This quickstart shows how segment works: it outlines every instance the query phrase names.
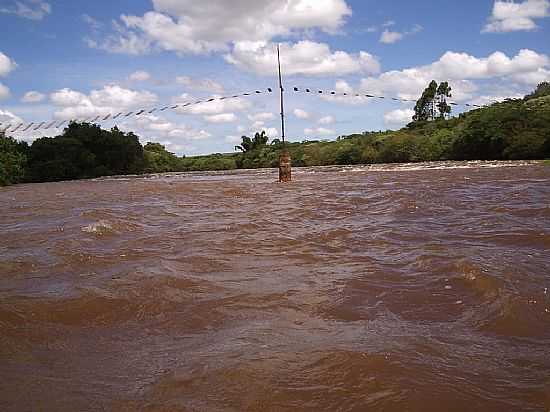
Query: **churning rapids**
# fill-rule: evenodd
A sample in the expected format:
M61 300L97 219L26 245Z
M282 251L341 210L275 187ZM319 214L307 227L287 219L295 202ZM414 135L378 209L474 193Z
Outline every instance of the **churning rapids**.
M16 186L0 189L0 411L521 411L549 411L550 402L550 167L534 163L477 162L361 167L296 169L293 184L278 185L275 170L164 175Z

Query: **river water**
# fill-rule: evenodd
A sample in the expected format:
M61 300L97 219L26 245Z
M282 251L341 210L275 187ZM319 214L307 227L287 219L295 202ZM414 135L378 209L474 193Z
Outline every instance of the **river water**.
M0 411L550 411L550 167L531 163L487 163L475 162L362 167L295 169L293 184L279 185L274 170L164 175L16 186L0 189Z

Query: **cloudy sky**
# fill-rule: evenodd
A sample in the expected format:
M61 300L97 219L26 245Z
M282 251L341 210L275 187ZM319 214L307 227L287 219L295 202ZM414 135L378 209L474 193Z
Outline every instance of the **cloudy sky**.
M81 118L189 102L208 97L276 87L276 44L280 42L286 87L306 87L416 99L430 80L451 82L454 101L483 104L491 100L523 95L550 76L550 0L495 1L491 0L436 1L314 0L95 0L0 0L0 121L4 124ZM265 129L273 139L279 135L278 102L276 94L265 94L214 102L104 123L106 127L118 126L138 133L143 141L158 141L180 155L231 151L242 135ZM399 127L410 121L412 104L387 100L295 94L289 91L286 98L289 140L332 139L342 134ZM27 140L56 131L31 131L13 135Z

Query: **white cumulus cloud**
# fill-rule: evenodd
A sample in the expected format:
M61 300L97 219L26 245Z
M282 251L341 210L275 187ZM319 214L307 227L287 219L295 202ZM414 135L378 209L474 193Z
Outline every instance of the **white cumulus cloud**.
M185 107L178 107L175 111L181 114L213 115L225 113L232 113L247 110L252 107L251 101L241 98L230 98L222 100L216 99L221 96L216 95L214 100L210 102L205 102ZM184 94L175 100L176 103L191 103L198 100L186 94Z
M150 115L144 115L129 119L122 123L122 127L130 131L138 131L138 134L148 139L152 138L159 142L169 140L179 139L194 140L201 140L212 136L208 132L190 127L181 123L175 123L162 116Z
M310 116L310 114L306 111L302 109L298 108L296 108L293 112L294 116L298 118L299 119L308 119Z
M352 105L359 105L368 103L369 99L366 97L361 95L359 96L355 96L355 92L349 83L341 79L336 81L335 86L335 91L340 95L333 95L323 94L321 98L324 100L329 101L334 103L338 103ZM346 96L342 95L346 92Z
M274 127L266 127L262 124L260 124L264 122L259 122L256 124L251 124L248 128L240 126L236 130L243 135L252 136L256 133L260 133L264 131L271 141L272 140L279 137L279 130ZM226 141L232 143L240 143L242 138L238 138L234 135L226 137Z
M263 128L262 131L265 131L267 136L272 140L278 137L279 135L279 131L277 128L271 127L267 127L269 128Z
M134 55L142 55L148 53L152 50L152 41L143 36L128 30L121 24L115 21L113 24L114 33L108 35L104 38L99 40L87 36L83 39L87 46L91 48L107 51L112 53L116 53Z
M324 125L328 125L334 123L335 121L334 117L329 115L330 116L326 116L319 119L318 123Z
M388 30L390 29L385 29L381 35L380 42L386 44L392 44L397 42L408 36L421 32L423 29L423 27L417 24L411 30L403 32Z
M286 43L281 44L281 63L284 68L284 75L342 75L356 73L374 74L380 72L380 64L377 58L366 52L362 51L357 54L351 54L344 51L331 51L328 45L307 40L304 40L294 44ZM277 63L277 52L275 44L268 42L257 42L243 41L236 43L232 52L225 55L226 61L246 70L262 75L272 75L276 73Z
M205 120L210 123L227 123L234 122L237 120L237 116L233 113L221 113L221 114L205 116L204 117Z
M492 33L520 31L529 31L539 28L534 20L544 18L550 16L550 0L527 0L517 3L514 1L505 1L497 0L494 4L492 13L487 24L482 31Z
M11 94L9 88L0 83L0 100L2 100L8 98L10 95Z
M229 135L224 138L225 142L233 144L237 144L242 142L242 138L240 136L234 135Z
M491 104L495 102L500 102L504 101L508 99L520 99L524 97L524 94L516 93L512 92L505 95L493 95L495 94L487 95L482 95L477 97L471 101L472 104L483 105L487 105Z
M30 91L26 93L25 94L21 100L24 103L36 103L40 102L44 100L46 96L43 94L36 91Z
M384 116L384 122L387 127L392 128L400 128L411 122L414 115L414 111L410 109L398 109L386 113Z
M100 115L113 114L133 108L138 108L143 109L157 101L157 96L151 92L130 90L117 85L108 85L98 90L92 90L89 95L66 88L62 89L50 94L50 101L61 110L55 112L55 117L61 119L73 119Z
M17 67L17 64L11 59L6 55L1 52L0 53L0 76L6 76Z
M256 121L252 124L251 129L253 130L260 129L264 127L265 126L265 122L263 121Z
M170 151L179 154L193 150L192 142L196 141L205 140L211 137L211 134L204 130L195 128L182 123L171 121L162 116L151 114L145 114L138 117L131 117L120 122L117 125L121 130L129 132L131 131L138 135L142 143L151 142L161 143Z
M213 135L203 129L199 130L188 127L183 126L179 126L168 133L169 136L173 138L181 138L191 140L204 140L209 138Z
M232 0L230 6L226 0L210 0L206 2L198 2L194 0L153 0L154 10L146 13L142 16L126 15L121 16L121 21L116 23L114 34L100 42L96 42L95 46L115 52L124 52L132 54L149 51L151 47L163 50L194 54L228 50L231 42L248 41L268 41L278 36L286 36L312 30L319 30L330 33L338 31L347 17L351 15L351 9L344 0ZM141 39L141 43L148 46L136 49L135 39Z
M151 76L148 72L140 70L135 72L134 72L129 76L129 80L138 82L150 80Z
M103 28L103 24L93 17L87 14L83 14L82 16L82 20L89 25L92 30L99 30L102 26Z
M177 83L185 86L190 90L203 91L220 94L224 92L224 87L219 83L211 79L206 78L202 79L193 78L188 76L179 76L175 79Z
M548 56L525 49L519 52L516 56L510 57L501 52L496 52L486 57L476 57L465 53L447 52L438 60L429 65L410 68L398 71L388 71L379 75L362 79L360 87L361 92L367 93L393 95L405 99L417 99L431 80L442 81L450 81L453 89L453 100L462 101L472 98L478 87L472 80L499 78L507 78L527 84L534 84L533 82L541 79L547 74L546 70L550 65L550 60Z
M334 135L336 132L333 130L321 127L317 128L308 128L304 129L304 134L309 137L312 136L323 136Z
M520 73L510 76L511 79L516 82L531 86L535 86L541 83L546 81L550 81L550 69L540 68L538 70L524 73Z
M16 125L24 122L23 121L19 116L18 116L11 112L7 110L1 110L0 108L0 130L4 130L7 125Z
M16 63L6 55L0 52L0 77L6 76L17 67ZM0 82L0 101L7 98L11 95L9 88Z
M141 16L131 15L122 15L119 21L115 21L112 32L102 38L86 38L88 46L112 52L137 55L159 50L175 52L179 55L192 54L224 53L226 61L243 69L264 75L272 75L276 70L276 57L274 39L280 37L295 37L321 31L334 34L338 32L352 12L345 0L232 0L229 7L227 0L210 0L206 2L198 2L194 0L153 0L154 9ZM282 45L282 56L285 74L326 75L341 75L355 73L377 74L381 66L375 57L364 51L353 53L340 50L332 51L327 44L304 40L292 44L286 43ZM221 94L221 89L214 90L210 84L209 91ZM197 83L183 80L190 85Z
M272 120L276 117L275 116L272 112L260 112L262 113L257 113L250 115L248 115L248 119L252 121L267 121Z
M385 31L381 34L380 41L381 43L388 44L392 44L397 42L401 40L404 36L402 33L388 30L383 30Z
M17 15L17 16L33 20L41 20L47 15L51 13L51 6L49 3L39 0L16 0L14 1L6 1L7 5L0 8L0 13L4 13Z

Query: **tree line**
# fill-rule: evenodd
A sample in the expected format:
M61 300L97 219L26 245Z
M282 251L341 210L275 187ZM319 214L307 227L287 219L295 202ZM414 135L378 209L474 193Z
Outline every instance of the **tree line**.
M439 83L432 81L415 105L415 113L408 126L396 131L366 132L339 137L336 141L304 141L300 143L287 143L286 147L291 154L293 167L314 166L412 162L447 160L525 160L550 159L550 82L541 83L534 92L521 99L509 100L450 117L452 108L447 99L452 96L452 89L447 82ZM263 134L258 134L253 138L243 136L241 145L237 146L238 154L220 154L185 158L185 170L213 170L247 168L277 167L279 154L282 146L278 139L271 141Z
M447 98L451 97L451 88L447 82L438 84L433 80L416 103L413 121L399 131L366 132L340 137L335 141L306 141L286 144L295 167L308 166L431 161L440 160L483 160L550 159L550 83L541 83L534 92L521 99L508 100L452 117ZM243 136L240 145L235 147L237 153L189 157L178 157L159 143L148 143L142 146L137 135L123 132L115 127L107 131L97 125L85 123L71 123L60 136L39 138L30 145L0 134L0 185L28 182L40 182L92 178L103 176L169 172L242 169L276 167L282 144L277 138L270 142L265 132L256 133L253 137Z

